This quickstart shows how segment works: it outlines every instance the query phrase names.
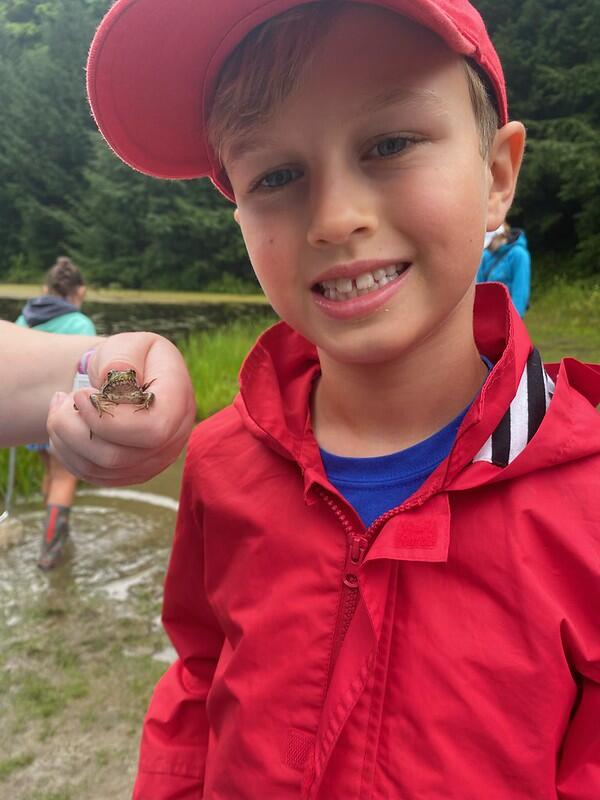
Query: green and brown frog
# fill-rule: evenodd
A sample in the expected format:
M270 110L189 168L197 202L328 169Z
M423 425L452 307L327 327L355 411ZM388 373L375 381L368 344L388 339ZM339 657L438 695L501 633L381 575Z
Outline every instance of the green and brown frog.
M101 387L99 393L90 395L90 401L101 417L104 412L114 417L110 410L111 405L126 404L131 404L140 406L135 411L140 411L149 408L155 397L153 393L146 391L155 379L140 386L137 381L136 371L132 368L124 371L116 370L110 370L104 383Z

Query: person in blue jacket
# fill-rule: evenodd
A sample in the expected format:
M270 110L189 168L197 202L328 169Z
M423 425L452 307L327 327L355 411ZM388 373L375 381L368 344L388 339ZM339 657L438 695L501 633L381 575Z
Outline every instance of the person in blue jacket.
M88 336L95 336L96 332L92 320L80 311L87 290L80 269L67 257L61 256L47 272L43 289L43 294L28 301L16 321L17 325L47 332ZM47 443L27 446L38 452L44 463L44 478L42 488L46 510L46 517L38 566L43 569L50 569L56 565L69 538L69 518L77 486L77 478L49 451Z
M502 227L496 234L484 251L476 278L477 283L493 281L500 282L507 286L512 300L519 314L523 317L529 305L531 276L531 260L525 233L520 229L512 228L505 222Z

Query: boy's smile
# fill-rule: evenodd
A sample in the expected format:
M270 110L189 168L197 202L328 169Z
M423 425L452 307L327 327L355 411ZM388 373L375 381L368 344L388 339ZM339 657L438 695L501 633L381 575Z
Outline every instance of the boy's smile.
M349 319L370 313L384 303L396 291L398 282L410 267L410 262L394 262L383 260L359 261L347 264L339 264L329 269L315 281L312 290L316 295L315 301L327 315L341 319Z
M435 35L386 10L352 4L338 15L308 63L299 86L248 139L224 147L224 162L236 196L239 221L253 266L265 293L279 315L336 361L347 363L380 363L395 360L433 336L448 343L465 336L472 341L473 279L479 262L487 219L491 172L480 152L479 133L470 100L464 65Z

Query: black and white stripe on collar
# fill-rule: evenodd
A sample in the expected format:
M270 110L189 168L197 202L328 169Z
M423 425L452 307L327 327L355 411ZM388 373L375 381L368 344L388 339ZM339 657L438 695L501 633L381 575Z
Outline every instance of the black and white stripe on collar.
M490 438L485 443L472 461L486 461L500 467L506 467L520 454L539 428L553 395L555 387L553 382L545 370L538 350L534 349L530 355L520 380L517 392L509 408Z

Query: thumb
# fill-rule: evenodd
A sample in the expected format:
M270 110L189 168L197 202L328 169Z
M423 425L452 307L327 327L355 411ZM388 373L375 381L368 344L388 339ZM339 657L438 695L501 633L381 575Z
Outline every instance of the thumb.
M111 369L123 370L134 369L138 382L142 383L144 379L145 362L149 351L157 336L151 333L144 332L132 333L127 332L113 335L103 340L96 348L89 361L87 370L92 386L99 387L105 382L107 374Z

